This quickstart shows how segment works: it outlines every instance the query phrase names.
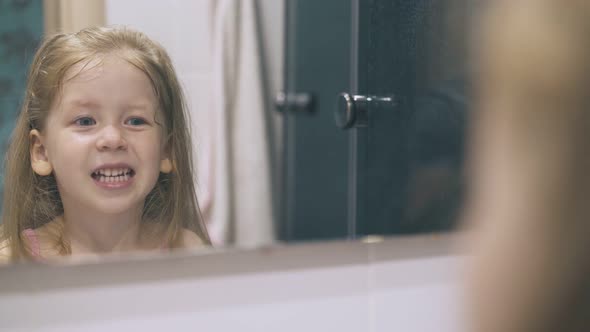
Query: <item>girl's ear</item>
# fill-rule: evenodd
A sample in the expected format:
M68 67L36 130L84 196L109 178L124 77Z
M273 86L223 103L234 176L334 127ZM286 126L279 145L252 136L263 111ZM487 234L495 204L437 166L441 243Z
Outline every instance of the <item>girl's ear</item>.
M171 158L170 136L169 135L162 147L162 155L163 159L161 159L160 168L160 172L166 174L171 173L174 169L174 165Z
M166 174L172 172L173 168L173 165L170 159L169 158L165 158L161 160L160 169L161 172Z
M52 166L47 157L46 150L43 144L41 139L41 135L37 129L31 130L29 135L30 141L30 151L31 167L35 173L41 176L46 176L52 174Z

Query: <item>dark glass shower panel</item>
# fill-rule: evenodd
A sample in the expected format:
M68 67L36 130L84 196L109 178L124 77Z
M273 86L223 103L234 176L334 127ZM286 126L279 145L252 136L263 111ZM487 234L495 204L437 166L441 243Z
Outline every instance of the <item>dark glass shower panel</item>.
M469 106L469 57L468 53L469 23L474 14L474 2L466 0L437 1L427 0L398 1L384 0L359 0L358 51L358 68L357 93L369 96L394 96L395 105L369 104L368 127L355 129L349 135L356 135L356 149L357 161L356 225L357 235L374 234L418 233L453 230L456 223L464 186L463 163L466 123Z

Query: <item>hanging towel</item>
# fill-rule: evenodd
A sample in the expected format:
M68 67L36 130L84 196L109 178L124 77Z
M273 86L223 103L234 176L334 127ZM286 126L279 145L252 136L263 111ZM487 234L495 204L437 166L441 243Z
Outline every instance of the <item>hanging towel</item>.
M213 137L209 151L212 164L209 173L210 199L204 208L210 234L214 244L231 244L239 246L256 246L274 241L271 172L271 160L269 144L268 119L265 99L260 44L257 28L257 14L254 0L218 0L214 8L212 58L213 74L212 97L212 115Z

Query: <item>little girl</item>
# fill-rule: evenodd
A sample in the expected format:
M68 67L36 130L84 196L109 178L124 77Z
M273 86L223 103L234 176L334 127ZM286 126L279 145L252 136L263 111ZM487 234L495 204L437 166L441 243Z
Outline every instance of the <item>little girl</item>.
M5 261L36 260L69 255L92 255L139 250L158 250L211 244L200 216L193 183L193 168L190 136L184 98L170 59L164 49L142 33L125 28L89 28L73 34L59 34L48 39L39 47L31 66L24 103L16 124L7 155L0 252Z

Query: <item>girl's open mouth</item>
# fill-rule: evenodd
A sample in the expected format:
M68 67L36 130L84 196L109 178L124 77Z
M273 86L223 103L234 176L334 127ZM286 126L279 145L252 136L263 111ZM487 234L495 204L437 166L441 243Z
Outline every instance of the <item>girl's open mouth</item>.
M109 188L119 188L127 186L131 181L135 174L134 170L130 168L105 168L103 169L99 169L93 172L91 175L95 182L101 186Z

